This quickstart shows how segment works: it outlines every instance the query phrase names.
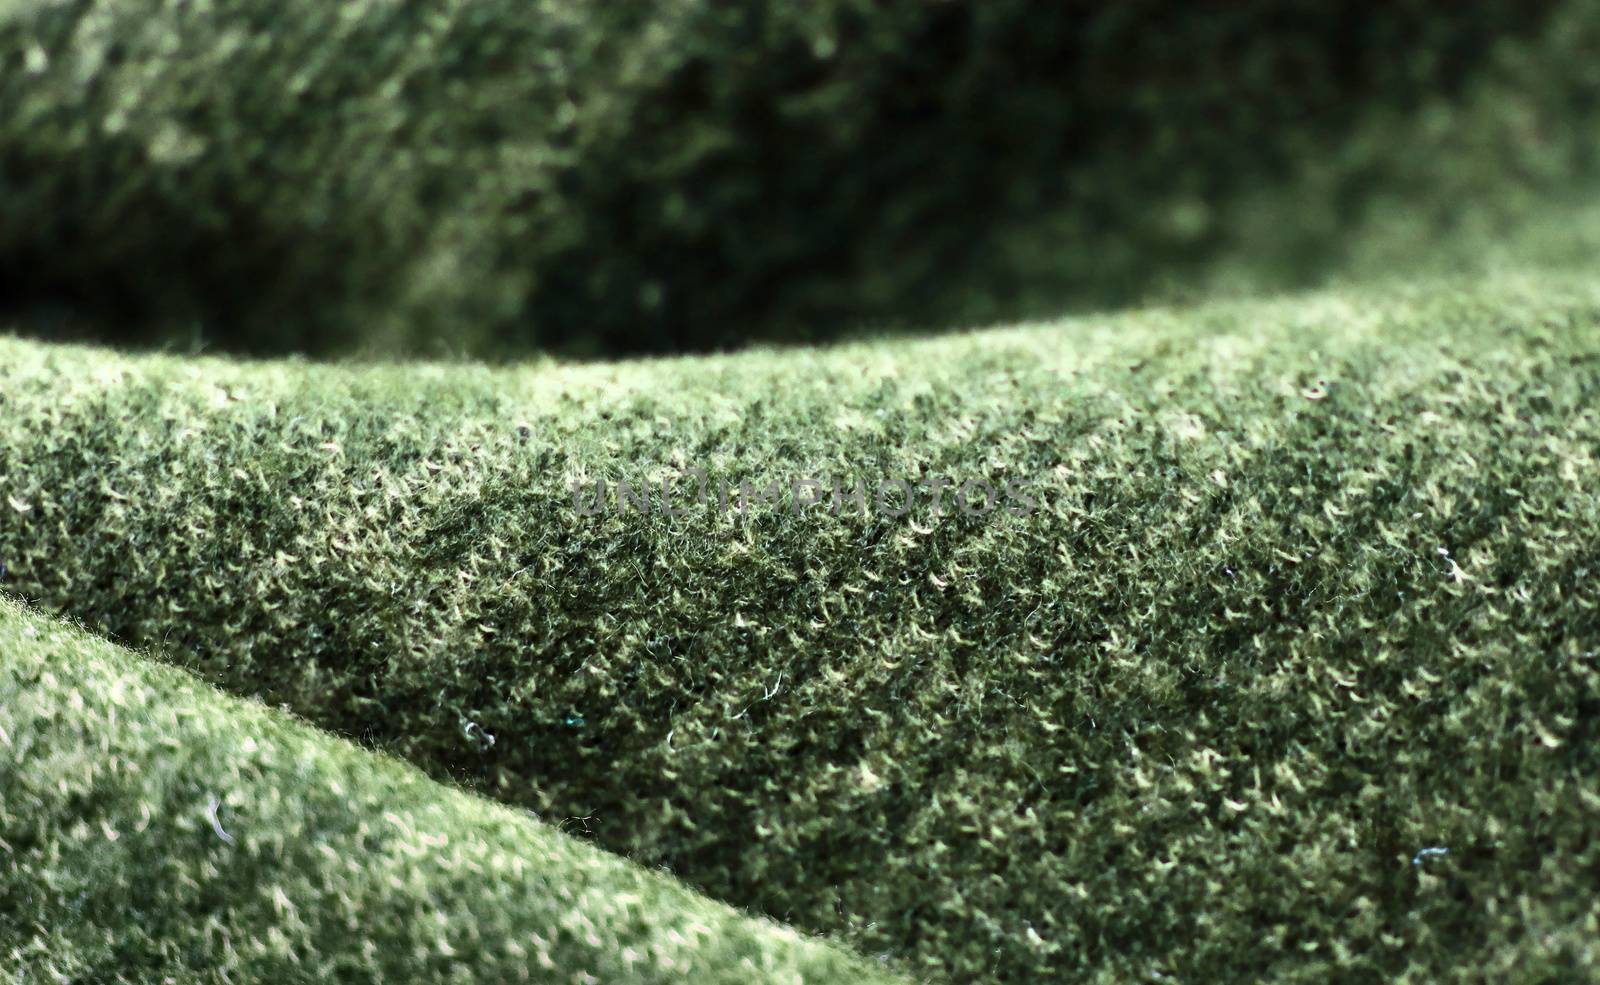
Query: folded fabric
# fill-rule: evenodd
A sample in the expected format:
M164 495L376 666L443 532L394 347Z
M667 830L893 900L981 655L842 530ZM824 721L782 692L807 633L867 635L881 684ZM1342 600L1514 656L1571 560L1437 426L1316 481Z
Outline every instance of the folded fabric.
M275 709L222 695L186 674L0 600L0 971L4 981L108 983L212 982L285 984L301 982L820 983L890 982L891 974L834 946L700 897L665 875L611 855L523 814L429 780L413 768L316 730Z

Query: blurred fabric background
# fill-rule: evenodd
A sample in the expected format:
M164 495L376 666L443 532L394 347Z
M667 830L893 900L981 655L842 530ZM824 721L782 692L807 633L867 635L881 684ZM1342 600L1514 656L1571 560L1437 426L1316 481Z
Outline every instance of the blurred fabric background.
M256 353L507 358L543 351L589 356L702 350L881 331L928 330L1230 291L1276 290L1315 283L1362 265L1390 271L1461 263L1583 190L1595 164L1589 134L1600 98L1600 0L1117 0L841 0L592 4L550 0L331 4L310 0L77 0L0 5L0 312L9 329L46 337Z

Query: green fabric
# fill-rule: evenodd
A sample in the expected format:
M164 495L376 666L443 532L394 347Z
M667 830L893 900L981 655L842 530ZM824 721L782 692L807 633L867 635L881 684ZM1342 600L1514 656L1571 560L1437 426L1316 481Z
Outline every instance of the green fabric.
M696 895L668 877L614 857L509 809L432 782L412 768L316 731L278 711L222 695L188 676L0 600L0 971L8 982L136 983L463 982L711 982L715 983L890 982L889 974L825 944Z
M1525 160L1575 168L1561 151L1595 106L1596 0L1071 0L814 0L603 2L496 0L334 4L319 0L5 0L0 18L0 302L36 308L34 331L123 342L158 339L267 352L519 353L553 347L601 352L720 348L752 338L820 339L868 326L956 325L1131 300L1237 252L1278 281L1310 277L1338 257L1346 227L1383 208L1382 192L1405 188L1435 132L1462 129L1458 114L1483 84L1514 94L1496 113L1509 133L1430 173L1421 187L1438 203L1437 171L1497 174L1486 196L1541 177ZM1264 221L1249 208L1259 188L1283 188L1292 200Z
M1600 291L1586 275L1500 273L826 348L615 364L343 366L152 357L0 339L0 556L6 589L199 673L542 817L644 865L664 865L699 890L943 981L1566 981L1596 978L1600 791L1600 598L1592 589L1600 524ZM582 516L570 483L680 476L690 467L757 486L794 477L1024 479L1043 506L1027 516L773 509ZM82 766L26 766L10 779L84 812L76 782L137 783L96 751ZM183 772L164 796L188 852L224 859L196 813L221 781ZM298 774L258 785L242 772L224 808L242 838L261 837L265 789L323 790ZM51 860L98 831L69 820L10 846ZM300 739L349 771L414 785L388 766ZM447 803L501 831L524 824L460 798ZM148 853L119 873L168 871ZM116 799L122 832L141 796Z

